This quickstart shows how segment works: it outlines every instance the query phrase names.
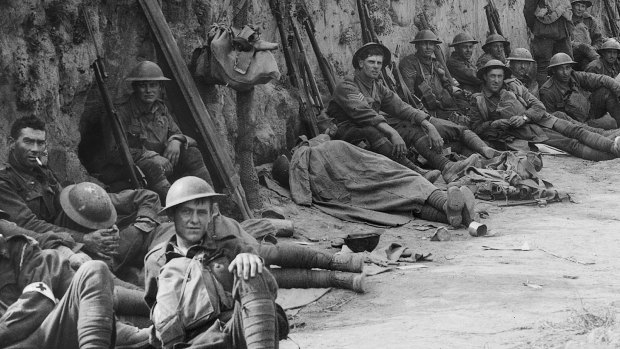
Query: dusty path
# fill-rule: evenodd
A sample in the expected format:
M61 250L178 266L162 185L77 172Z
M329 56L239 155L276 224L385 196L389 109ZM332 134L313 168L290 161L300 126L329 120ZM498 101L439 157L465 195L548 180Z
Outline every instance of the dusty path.
M465 230L453 231L456 241L432 242L428 240L429 233L413 229L413 223L397 229L390 229L382 237L380 247L394 241L403 243L419 252L432 253L435 261L426 264L429 268L385 273L367 278L367 294L357 295L348 291L334 290L315 303L303 309L291 322L296 326L290 336L303 348L609 348L620 348L620 326L615 325L615 317L620 305L620 280L617 276L620 265L620 193L620 160L597 163L566 157L545 157L545 167L541 174L558 188L569 191L577 203L557 203L544 207L520 207L502 208L482 203L478 208L487 210L491 216L484 221L498 236L486 238L471 238ZM293 219L307 234L321 239L321 245L326 246L333 236L344 235L351 231L372 229L362 225L348 224L306 208L296 208L286 205ZM482 246L520 248L527 241L531 251L500 251L484 250ZM569 258L587 265L556 257L549 253ZM283 345L286 349L297 347L290 342ZM524 283L543 286L534 289Z

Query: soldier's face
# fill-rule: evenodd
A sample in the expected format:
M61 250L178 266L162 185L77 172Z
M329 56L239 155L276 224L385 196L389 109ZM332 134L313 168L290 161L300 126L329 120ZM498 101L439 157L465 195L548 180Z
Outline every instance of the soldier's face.
M616 50L604 50L602 54L603 59L609 64L613 64L617 61L618 57L618 51Z
M46 132L42 130L36 130L28 127L21 130L18 139L9 138L9 147L18 163L25 167L30 168L38 167L39 165L36 159L44 155L46 148Z
M187 248L200 242L206 234L208 226L213 219L213 206L211 200L207 199L199 199L180 204L174 211L173 217L177 236L177 242L183 247Z
M504 56L504 44L501 42L496 42L489 44L487 47L489 53L494 57L499 58Z
M579 17L582 17L586 11L587 9L587 8L586 4L582 3L574 3L572 4L573 14Z
M474 44L472 43L462 43L464 44L460 44L455 47L456 51L464 58L468 60L472 57L474 49Z
M146 104L153 104L156 100L160 98L161 92L161 83L157 81L138 81L134 86L135 91L142 102Z
M370 56L363 60L360 60L360 66L362 74L369 78L374 79L378 79L380 74L383 63L383 56L378 55Z
M570 65L566 64L567 65L563 65L555 67L554 68L553 73L553 77L557 80L562 83L568 83L570 79L572 71L572 67Z
M510 67L514 74L518 77L523 77L529 74L530 71L532 66L532 62L526 61L513 61L510 63Z
M416 51L423 57L425 57L430 58L432 55L434 51L435 43L430 41L423 41L416 44Z
M485 76L485 85L486 89L493 93L496 93L500 91L503 85L504 77L504 69L490 69Z

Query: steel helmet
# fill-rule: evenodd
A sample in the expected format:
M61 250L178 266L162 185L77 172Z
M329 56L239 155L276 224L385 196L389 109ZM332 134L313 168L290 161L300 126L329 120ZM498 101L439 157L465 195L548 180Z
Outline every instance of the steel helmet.
M506 47L509 43L509 41L507 41L502 35L498 34L490 34L486 39L485 44L481 47L484 49L489 45L496 42L502 42Z
M550 62L547 68L548 70L554 67L562 65L571 64L576 64L576 63L568 54L561 52L558 53L551 57Z
M483 75L487 73L488 70L495 68L500 68L504 70L504 75L505 73L504 79L508 79L512 76L512 72L510 68L505 65L505 64L498 60L493 59L488 61L485 65L478 70L476 76L477 74L478 79L482 80Z
M415 39L409 42L413 44L420 42L428 41L432 42L436 44L440 44L442 43L436 35L435 33L430 30L421 30L416 34Z
M179 179L172 184L166 196L166 207L159 212L163 212L173 207L186 202L197 199L220 196L225 196L222 194L216 193L212 187L203 179L193 176L187 176Z
M356 51L353 56L352 63L355 70L359 69L358 65L359 57L367 50L371 48L379 48L383 53L383 61L382 68L391 63L391 53L388 48L381 44L372 42L370 42L365 44Z
M290 163L288 158L284 155L280 155L274 162L272 168L272 175L273 179L277 181L281 186L288 188L289 186L289 176L290 172L289 171Z
M160 67L156 63L149 61L141 61L134 67L125 80L130 82L137 81L169 81L170 79L166 78L163 73Z
M592 2L588 0L571 0L571 5L575 3L582 3L586 5L586 7L590 7L592 6Z
M449 47L453 47L460 44L465 43L471 43L476 44L480 42L476 40L475 40L471 34L463 32L458 34L454 37L453 41L449 46Z
M110 228L116 221L117 217L117 213L107 192L97 184L89 182L83 182L78 184L67 186L61 192L59 197L61 206L65 214L76 223L83 227L95 230Z
M596 51L600 54L602 54L603 51L608 50L615 50L620 51L620 43L619 43L614 39L608 39L608 40L604 42L601 46L602 47Z
M530 52L530 51L525 48L515 48L511 53L510 57L506 58L510 61L520 61L535 62Z

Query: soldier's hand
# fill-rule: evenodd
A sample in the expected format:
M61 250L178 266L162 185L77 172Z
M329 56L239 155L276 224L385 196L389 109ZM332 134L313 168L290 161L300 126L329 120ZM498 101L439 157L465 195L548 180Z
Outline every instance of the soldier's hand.
M396 132L393 132L390 141L391 141L393 145L393 149L392 156L397 159L398 159L405 155L407 151L407 148L405 143L401 136Z
M509 120L510 126L514 128L518 128L524 125L525 124L525 120L523 116L521 115L514 115L516 116L512 116Z
M495 128L499 128L504 130L509 128L511 126L509 120L503 119L499 119L501 120L496 120L491 123L491 126Z
M229 264L228 270L232 273L236 271L237 276L246 280L247 280L251 277L255 277L258 273L262 273L263 269L263 264L262 259L258 256L254 254L248 253L242 253L237 255L235 259Z
M426 121L422 123L422 126L425 130L429 138L429 140L431 144L431 149L433 149L438 152L441 152L443 148L444 143L443 139L439 134L436 128L430 122Z
M104 229L100 229L84 235L84 243L88 250L93 251L91 252L102 254L106 256L110 256L118 254L119 242L120 237L118 229L114 225L112 228Z
M181 141L174 139L169 142L163 154L164 157L168 159L173 167L176 166L177 162L178 162L181 150Z
M72 254L69 258L70 265L72 269L77 270L84 263L88 261L92 260L89 256L82 252Z

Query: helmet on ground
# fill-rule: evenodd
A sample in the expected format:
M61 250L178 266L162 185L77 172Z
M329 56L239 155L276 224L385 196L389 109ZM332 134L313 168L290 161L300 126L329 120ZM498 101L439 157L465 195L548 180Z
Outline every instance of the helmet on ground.
M290 164L289 159L285 155L281 155L276 158L273 164L272 169L272 175L273 179L277 181L281 186L288 188L289 186L289 176L290 172L289 168Z
M166 211L173 207L186 202L197 199L204 198L223 196L223 194L216 193L212 187L203 179L193 176L187 176L179 179L172 184L166 196L166 206L160 212Z
M492 34L487 37L484 45L482 46L483 50L489 45L496 42L502 42L506 47L509 43L509 41L505 39L502 35L498 34Z
M167 81L171 79L165 77L160 67L156 63L149 61L141 61L134 67L125 80L130 82L137 81Z
M620 51L620 43L619 43L614 39L607 39L609 40L605 41L597 51L601 55L603 51L610 50L615 50Z
M65 214L73 221L83 227L90 229L104 229L109 228L116 223L117 213L107 192L97 184L89 182L83 182L65 187L61 192L59 198L61 206Z
M476 44L480 42L476 40L475 40L471 34L463 32L458 34L454 37L453 42L448 46L450 47L454 47L457 45L465 43L471 43Z
M359 69L358 62L361 58L360 57L368 50L372 48L379 48L383 53L383 61L382 68L391 63L391 53L388 48L381 44L372 42L370 42L365 44L355 52L353 56L352 63L354 69Z
M567 54L562 52L560 52L551 57L550 62L547 68L548 70L554 67L562 65L570 64L572 65L577 63Z
M511 55L507 59L512 62L513 61L520 61L535 62L530 52L530 51L525 48L515 48L515 49L511 51Z
M586 7L590 7L592 6L592 2L589 0L571 0L571 5L577 3L582 3L586 5Z
M416 35L414 39L415 40L410 41L410 43L415 44L419 42L423 42L428 41L438 44L442 43L436 35L435 33L430 30L420 30Z
M485 65L478 70L476 76L477 74L478 79L482 80L482 78L488 71L492 69L499 68L503 69L505 74L504 79L508 79L512 76L512 72L510 68L505 65L505 64L498 60L489 60Z

